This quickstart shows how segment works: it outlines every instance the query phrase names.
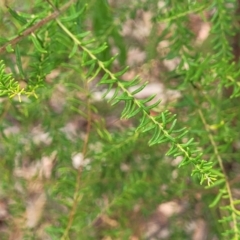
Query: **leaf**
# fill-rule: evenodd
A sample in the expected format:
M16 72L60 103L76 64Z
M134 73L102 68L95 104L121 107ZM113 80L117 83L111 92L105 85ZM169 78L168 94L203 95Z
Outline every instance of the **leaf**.
M92 32L89 31L85 31L87 32L78 33L76 36L77 38L81 40L87 36Z
M168 156L176 154L176 153L178 150L173 144L170 149L167 151L166 156Z
M41 44L35 35L32 33L32 35L30 36L33 43L36 49L41 53L47 53L47 52L41 45Z
M130 93L133 95L137 94L138 93L144 89L148 83L147 82L145 83L141 86L132 92Z
M93 61L88 69L86 76L86 78L89 78L91 75L95 70L96 63L97 62Z
M149 141L148 143L150 147L151 146L157 143L157 141L158 141L161 134L161 130L157 127L155 127L154 133L152 137Z
M72 49L69 55L68 54L68 58L72 58L74 56L78 49L78 45L74 42L73 48Z
M166 123L166 118L164 112L162 112L161 115L163 124L165 125Z
M12 9L8 6L7 7L9 12L18 22L22 24L26 24L27 22L27 20L23 17L19 15L16 11Z
M142 127L141 131L143 132L143 133L151 130L156 127L154 124L149 123L149 125L145 127Z
M155 143L160 144L164 143L169 142L169 140L163 136L161 137L163 138L157 139L159 140Z
M141 128L143 130L145 126L149 124L151 121L152 120L148 118L147 114L143 114L142 119L141 117L141 121L139 125L136 130L137 131L139 131L140 130L141 132Z
M149 106L147 106L147 109L148 111L156 107L160 104L161 100L159 100L153 104Z
M114 74L115 78L116 77L122 76L125 72L128 72L126 71L130 68L128 66L126 67L122 70Z
M140 108L136 108L136 109L131 111L130 113L126 115L126 118L130 118L138 114L141 110Z
M180 139L184 136L190 131L187 130L185 131L176 137L178 139ZM175 132L175 131L174 130L174 132Z
M172 124L169 130L168 131L169 134L171 134L176 124L177 120L176 118L172 123Z
M129 96L127 92L125 92L123 93L117 97L117 99L124 100L124 101L128 100L132 100L134 98L131 96Z
M219 192L213 201L209 206L211 208L215 207L221 199L223 194L223 193L224 192L220 191Z
M114 100L118 94L119 90L120 89L116 88L113 95L112 96L108 101L109 102Z
M92 39L82 40L81 43L83 46L86 46L95 42L96 42L96 39L94 38L90 38Z
M101 53L102 52L106 49L108 48L107 44L105 43L103 44L97 48L92 50L91 49L92 54L96 55L97 54Z
M117 56L116 54L115 56L110 58L108 61L104 61L103 63L104 67L109 67L115 60Z
M97 59L96 61L96 59L91 59L87 61L83 61L81 65L84 66L93 65L91 64L96 64Z
M125 118L131 111L131 110L134 106L134 102L132 101L128 101L130 100L126 101L125 100L125 105L124 109L121 114L121 118Z
M183 127L183 128L171 131L174 133L177 133L182 132L187 129L185 128L187 127Z
M145 103L149 102L154 99L156 95L155 94L148 97L146 99L142 99L139 101L143 104L147 104Z
M138 76L135 77L135 78L129 81L123 81L119 80L119 81L121 84L122 85L126 88L132 87L140 83L138 82L140 81Z
M117 82L117 80L115 79L107 79L103 81L102 80L101 84L112 84Z
M210 185L205 187L205 189L210 189L222 184L225 183L225 179L220 179L214 182L214 183Z
M25 78L25 75L23 71L21 57L19 48L18 43L15 48L16 59L16 63L22 78Z
M9 53L14 52L14 50L11 44L8 44L6 48L7 52Z
M181 144L182 148L183 146L184 148L189 146L194 140L194 138L192 138L186 143Z
M81 8L78 12L73 13L69 16L67 17L63 17L60 19L62 23L63 22L72 22L85 12L85 11L87 8L87 4L85 4L85 6Z

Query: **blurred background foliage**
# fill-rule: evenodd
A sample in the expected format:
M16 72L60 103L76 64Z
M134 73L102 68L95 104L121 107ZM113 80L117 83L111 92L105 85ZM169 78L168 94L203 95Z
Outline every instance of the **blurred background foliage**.
M7 51L1 54L5 72L10 73L18 85L27 91L10 98L2 95L0 109L0 233L1 239L132 239L184 239L203 240L230 239L222 237L221 233L230 227L225 223L218 223L218 219L228 216L228 212L221 212L218 207L208 208L218 193L218 189L204 189L196 176L191 176L192 166L177 168L182 159L165 156L171 144L162 144L149 147L148 142L152 135L148 133L141 134L135 131L139 121L138 115L133 119L121 119L122 103L113 106L102 97L106 87L97 84L104 74L102 70L91 82L88 82L87 69L81 66L83 57L82 50L64 33L55 20L43 24L35 33L22 38L15 46L9 46ZM218 66L217 49L215 38L217 33L211 30L214 23L211 19L218 6L214 9L208 1L163 1L155 0L129 1L87 0L74 2L57 18L63 23L76 35L91 31L88 41L93 37L97 42L89 43L90 49L107 42L108 48L96 55L102 61L107 61L117 53L116 60L107 67L112 72L117 72L127 65L131 68L121 77L125 82L138 75L151 86L138 98L146 98L155 93L162 101L150 114L154 115L167 109L178 116L177 128L187 127L189 131L187 137L194 137L205 159L213 161L217 166L216 155L208 137L208 133L197 113L198 107L202 110L207 120L207 125L214 137L224 162L225 169L233 187L234 199L239 199L239 147L239 96L230 97L236 87L226 82L221 82L221 78L230 79L229 71L235 73L239 62L231 69L230 59L237 59L235 40L237 33L233 36L226 31L226 48L224 64ZM69 1L32 1L0 1L0 46L4 45L33 25L63 6ZM232 26L239 26L232 13ZM77 167L79 163L83 164L80 171ZM233 80L239 80L237 72ZM228 43L234 47L227 50ZM228 4L238 4L234 1Z

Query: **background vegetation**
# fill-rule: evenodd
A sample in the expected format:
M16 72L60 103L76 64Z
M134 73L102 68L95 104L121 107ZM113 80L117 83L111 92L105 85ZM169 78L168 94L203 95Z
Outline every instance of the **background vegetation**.
M92 0L84 1L28 1L0 1L0 51L1 55L0 68L0 141L0 239L133 239L191 239L195 240L212 239L240 239L240 199L240 177L239 98L240 94L239 69L239 2L234 0L190 1L165 0L119 1Z

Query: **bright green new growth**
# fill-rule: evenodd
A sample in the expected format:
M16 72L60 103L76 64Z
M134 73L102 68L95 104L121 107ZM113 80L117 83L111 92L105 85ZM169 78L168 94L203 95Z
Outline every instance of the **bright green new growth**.
M5 66L3 63L3 61L0 61L0 96L3 97L7 96L10 98L14 98L12 97L18 96L19 102L21 102L21 95L25 95L29 96L33 95L36 97L37 97L33 88L31 91L27 91L20 87L18 81L14 80L11 74L9 74L5 73ZM29 87L30 89L30 86Z
M164 59L180 58L180 62L173 74L180 76L179 88L185 97L184 107L188 107L190 113L186 121L177 120L179 116L166 109L155 115L151 112L162 103L158 101L150 105L155 96L144 99L136 99L136 94L142 91L148 83L144 83L137 77L127 81L122 80L122 76L127 72L128 68L114 72L112 65L116 59L123 64L126 49L118 38L122 37L113 29L117 28L106 0L102 4L99 17L106 25L113 40L122 52L121 56L109 57L109 38L103 34L108 31L95 22L97 30L88 31L86 18L97 11L94 7L94 0L87 4L71 1L63 5L56 1L54 3L37 1L34 6L36 14L19 13L9 6L8 10L16 27L16 37L8 36L1 40L0 52L5 52L7 58L0 62L0 96L6 101L7 96L12 104L18 106L17 102L10 99L17 96L21 102L21 95L27 95L39 111L34 112L28 100L19 108L23 118L31 126L38 118L43 120L44 127L49 130L56 149L46 146L48 155L55 149L57 153L56 177L52 184L48 183L50 198L57 198L68 210L66 216L60 216L60 227L52 225L49 229L49 233L62 239L73 239L77 236L85 236L81 239L88 239L84 229L92 228L97 217L119 206L128 206L127 200L139 195L144 188L147 193L147 181L151 174L133 172L120 188L121 194L110 185L105 194L101 189L107 185L100 180L106 178L108 183L122 181L120 172L115 171L114 164L120 165L121 155L128 157L136 153L136 146L144 139L154 150L158 146L164 146L165 154L172 159L177 157L182 159L179 165L181 171L192 168L191 176L208 189L216 189L214 198L207 202L211 208L218 207L222 212L219 221L224 239L240 239L240 221L239 200L235 199L224 162L229 157L224 155L240 139L237 134L239 107L234 105L240 96L239 63L233 61L234 55L229 39L237 30L230 27L235 20L236 1L215 1L210 2L184 1L178 4L174 1L164 1L164 6L155 13L154 20L156 24L165 23L166 27L159 37L159 42L168 37L170 43L169 50ZM68 89L67 106L71 107L70 112L66 106L67 115L79 114L86 122L84 136L71 142L60 133L59 126L64 124L64 115L59 123L45 121L40 112L45 111L45 107L37 106L36 97L39 101L50 98L55 80L45 83L46 78L55 69L62 72L56 78ZM136 123L133 128L127 129L119 134L106 128L103 119L94 119L94 114L101 110L96 107L92 100L92 90L95 83L100 87L107 88L107 92L101 97L106 97L110 91L114 92L108 101L113 106L124 106L119 117L123 119L135 119ZM193 47L194 35L188 26L189 14L202 14L205 19L204 11L211 12L210 20L211 24L210 42L208 46L210 53L202 53ZM83 159L92 158L92 165L90 170L80 164L76 171L68 160L75 151L81 152ZM15 67L9 63L8 53L15 58L15 64L19 70L14 74L6 73L5 66L10 65L11 70ZM95 202L108 193L111 201L107 206L96 206ZM103 144L99 152L94 152L90 146L99 141ZM22 88L12 74L17 75L27 83L26 88ZM116 239L124 239L129 233L116 230ZM225 97L224 93L226 87L232 87L232 95ZM15 143L16 151L24 156L19 143ZM5 154L11 137L5 136L4 144L6 144ZM22 65L25 58L30 58L26 67ZM1 116L5 115L7 109L2 108ZM234 108L234 112L228 112L228 106ZM87 208L86 213L81 209L85 204ZM233 157L239 163L239 154ZM111 158L120 160L106 161L107 157ZM134 86L139 86L135 91L129 89ZM7 162L0 167L9 167ZM14 152L8 156L14 159ZM153 154L153 158L159 158L157 154ZM106 19L102 18L105 14L109 15ZM4 181L9 180L7 174ZM79 97L78 92L85 96ZM7 51L13 49L13 53Z

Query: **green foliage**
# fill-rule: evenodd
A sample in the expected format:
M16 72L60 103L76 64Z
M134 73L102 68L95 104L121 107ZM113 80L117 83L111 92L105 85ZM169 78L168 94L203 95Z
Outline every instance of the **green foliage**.
M10 98L14 98L12 97L18 96L19 101L21 102L21 95L25 94L26 95L28 96L33 95L36 97L37 97L34 90L39 86L34 86L34 89L33 87L29 85L28 88L32 91L24 90L24 88L21 88L18 82L13 78L11 74L7 74L5 71L5 66L3 63L3 61L0 61L0 96L3 97L7 96Z
M239 173L233 169L239 167L239 99L240 95L239 62L232 46L233 37L238 31L235 11L238 7L236 1L165 1L163 6L157 10L158 1L148 1L126 7L110 5L107 1L92 0L88 1L66 1L65 5L59 1L35 1L33 8L26 3L20 8L9 6L1 10L6 17L1 20L0 27L4 29L10 26L10 35L5 34L0 40L2 59L0 63L0 92L1 102L0 115L1 125L0 168L4 173L1 178L0 197L9 198L11 213L8 225L10 230L3 234L3 239L13 238L14 228L19 229L24 239L33 239L37 231L37 239L74 239L127 239L135 235L148 239L141 230L142 219L148 219L160 203L179 199L183 201L185 193L189 205L193 207L200 190L203 201L203 212L210 227L209 235L221 239L240 239L240 214L237 196ZM148 86L148 81L137 76L124 80L129 68L124 66L127 59L127 45L124 38L120 33L121 27L128 16L135 17L139 7L153 11L151 36L157 40L148 39L144 50L148 51L149 62L153 58L161 62L177 59L178 63L174 70L160 73L167 88L172 83L183 97L168 107L159 100L154 101L155 94L142 99L136 96ZM207 53L196 44L196 35L189 26L192 14L198 14L202 22L211 23L211 29L206 43ZM180 239L189 237L183 226L185 220L184 216L179 226L171 230L172 237ZM29 223L31 206L23 206L25 200L30 201L41 214ZM151 53L157 45L165 41L169 42L166 54ZM100 103L95 100L94 93L103 90ZM108 116L113 117L120 126L109 124ZM118 48L119 56L111 56L113 47ZM160 33L155 31L160 24L165 24ZM181 160L177 169L173 159ZM23 217L24 213L27 217L27 224ZM33 201L31 195L37 196ZM50 170L46 170L45 162Z

